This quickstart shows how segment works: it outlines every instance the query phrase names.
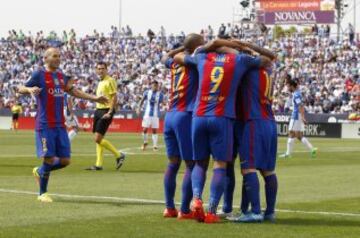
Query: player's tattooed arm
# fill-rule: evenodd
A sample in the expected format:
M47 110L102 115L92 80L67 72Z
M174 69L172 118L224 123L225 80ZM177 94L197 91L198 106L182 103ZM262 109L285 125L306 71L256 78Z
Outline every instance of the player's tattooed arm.
M172 58L177 54L181 52L184 52L185 50L184 46L182 46L178 48L170 51L162 57L162 60L161 60L164 65L168 59L171 58Z
M222 39L217 39L212 41L211 41L201 47L201 50L205 52L212 52L216 51L220 48L222 47L226 47L236 49L242 50L246 47L240 43Z
M79 98L96 102L104 104L104 103L108 103L109 99L107 97L103 96L97 96L86 93L74 87L72 80L69 80L66 86L65 91L68 93L72 96Z
M33 96L35 96L39 95L42 89L36 86L32 87L18 86L17 91L18 93L23 94L29 94Z

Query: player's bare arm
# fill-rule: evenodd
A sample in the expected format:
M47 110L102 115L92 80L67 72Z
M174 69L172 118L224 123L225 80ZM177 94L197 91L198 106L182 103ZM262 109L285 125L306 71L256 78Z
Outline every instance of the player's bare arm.
M96 102L101 103L108 103L109 99L104 96L100 96L98 97L94 95L88 94L74 87L73 82L72 80L69 80L66 86L65 91L71 95L72 96L79 98Z
M303 105L302 105L300 106L299 107L299 111L301 116L301 120L302 120L305 125L307 121L306 122L305 113L305 109Z
M170 51L162 57L162 60L161 60L164 65L166 61L170 58L172 58L177 54L181 52L184 52L185 50L184 46L182 46L178 48Z
M39 95L42 89L38 87L34 86L36 87L31 87L19 86L17 90L19 92L17 93L24 94L29 94L33 96L35 96Z
M141 109L145 100L145 97L143 97L140 102L136 111L137 114L139 115L141 111Z
M226 47L236 49L240 49L241 51L244 47L245 46L238 42L234 42L227 40L220 39L216 39L216 40L211 41L204 45L202 48L205 52L210 52L215 51L220 48L222 47Z
M260 54L261 55L265 56L271 59L271 60L275 60L276 58L276 54L269 50L259 46L251 43L238 40L234 39L233 39L230 41L237 43L242 46L246 48L250 49Z

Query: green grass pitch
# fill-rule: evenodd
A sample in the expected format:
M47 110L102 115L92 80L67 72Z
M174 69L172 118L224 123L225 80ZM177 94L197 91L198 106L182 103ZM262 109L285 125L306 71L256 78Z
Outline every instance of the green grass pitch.
M32 176L32 168L41 162L35 158L34 132L24 132L0 131L0 237L8 238L13 237L47 237L171 237L271 237L282 238L309 237L313 238L360 237L360 140L322 139L309 139L319 149L318 158L312 160L301 143L296 142L293 158L286 160L278 160L277 170L279 183L277 222L273 224L268 223L258 224L236 224L224 221L220 224L200 224L194 221L180 221L162 218L163 206L163 174L167 161L163 145L156 154L149 150L145 152L140 151L141 139L140 134L120 134L108 133L107 138L120 148L125 148L128 153L126 162L120 171L115 171L113 156L105 155L105 171L85 171L84 168L93 164L95 160L95 148L92 135L88 133L81 133L75 139L72 145L72 164L66 169L52 173L49 185L49 192L54 194L54 204L41 204L35 199L38 189ZM240 198L241 177L237 161L237 180L234 203L238 210ZM178 179L178 188L175 200L180 201L180 186L183 173L181 169ZM207 201L211 174L210 169L203 200ZM285 150L285 138L280 138L279 143L279 153ZM262 179L262 207L264 207L263 182Z

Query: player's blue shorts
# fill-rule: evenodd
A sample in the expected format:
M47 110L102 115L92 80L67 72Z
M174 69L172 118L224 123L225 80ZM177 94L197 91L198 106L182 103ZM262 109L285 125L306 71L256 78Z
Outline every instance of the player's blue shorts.
M208 159L211 155L215 160L227 162L232 161L233 145L233 120L225 117L198 117L194 116L192 123L192 130L193 148L194 160L201 160Z
M164 130L164 138L166 146L167 154L168 158L175 157L180 158L183 160L192 160L192 151L191 132L192 112L178 112L174 111L172 112L167 112L165 117Z
M274 171L276 163L277 143L277 127L275 121L267 120L252 120L244 123L242 131L240 129L240 135L239 147L241 167L243 169L256 169L270 171Z
M70 158L70 143L67 132L65 128L57 127L59 128L54 128L42 129L35 132L36 142L37 156L40 158L49 157Z

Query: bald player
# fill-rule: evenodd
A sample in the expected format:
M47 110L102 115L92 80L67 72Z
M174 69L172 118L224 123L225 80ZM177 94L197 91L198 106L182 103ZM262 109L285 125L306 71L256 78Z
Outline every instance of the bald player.
M72 80L59 69L61 55L59 50L55 48L50 48L45 51L44 56L45 68L34 71L29 79L24 86L19 86L17 91L21 94L29 94L36 97L38 107L36 119L36 127L35 131L37 156L42 159L42 165L33 169L33 173L39 185L40 189L38 200L42 202L53 202L52 198L48 195L47 191L48 183L51 171L62 169L70 164L70 143L64 123L64 94L65 92L75 97L101 103L107 103L108 99L103 96L97 96L88 94L74 88Z

